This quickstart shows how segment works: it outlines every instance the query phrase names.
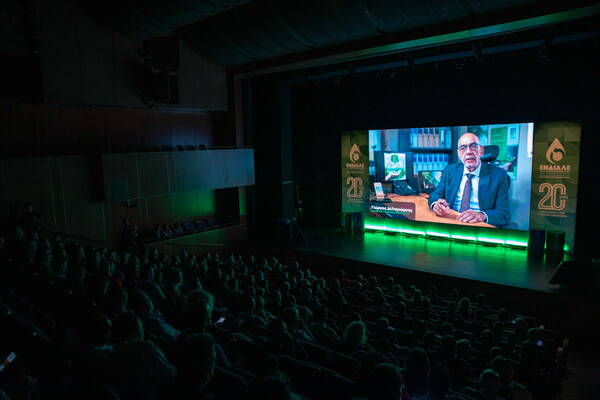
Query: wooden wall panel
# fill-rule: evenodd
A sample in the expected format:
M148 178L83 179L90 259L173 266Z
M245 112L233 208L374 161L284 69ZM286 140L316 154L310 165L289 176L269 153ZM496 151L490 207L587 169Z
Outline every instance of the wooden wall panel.
M1 160L3 173L2 190L4 193L3 215L7 216L12 206L16 204L21 206L25 203L32 203L34 207L44 218L44 223L50 222L54 220L52 216L54 212L52 204L52 180L50 175L49 160L45 157L32 157L27 159L10 158Z
M178 193L212 189L219 189L250 185L254 184L254 163L253 149L233 149L232 150L184 151L145 153L128 153L103 155L102 160L104 175L104 185L107 201L119 201L128 199L161 195L168 193Z
M143 145L147 147L158 146L173 146L171 124L172 121L166 121L163 114L154 112L144 111L142 120L144 136L143 137Z
M142 110L122 109L118 108L106 113L106 133L108 137L108 141L110 152L132 151L137 148L143 145L143 137Z
M140 188L140 192L139 197L155 196L160 195L165 195L169 193L169 174L170 172L168 166L168 153L162 152L156 153L140 153L136 154L137 162L138 176Z
M103 108L73 108L71 116L73 120L73 131L76 145L58 153L77 154L80 149L94 149L90 152L99 153L104 153L109 151L110 147L109 137L107 127L107 110Z
M123 208L121 202L116 202L111 204L107 207L110 213L112 238L113 240L117 240L121 237L122 224L122 220L126 218L135 226L140 227L144 218L141 216L146 214L145 202L136 202L136 207L130 208Z
M4 132L0 137L0 144L1 142L0 152L7 156L14 156L15 154L26 153L34 155L32 151L38 141L38 130L36 126L37 120L31 116L34 115L34 106L27 103L13 103L6 101L0 101L0 106L2 110L0 113L0 123Z
M38 135L39 141L38 143L40 155L46 155L41 153L44 148L50 154L76 154L77 145L75 135L73 110L69 108L57 107L48 108L40 106L41 116L38 123Z
M110 241L109 230L105 225L105 211L103 203L92 200L92 186L94 183L90 178L88 157L82 156L72 156L68 157L61 157L61 166L60 170L63 189L64 203L64 207L66 215L67 227L66 232L100 241Z
M206 120L202 120L198 123L198 118L195 118L193 114L187 113L181 113L180 118L174 119L172 126L172 139L174 146L180 145L183 146L187 146L191 145L196 147L200 144L208 145L208 143L202 141L202 138L208 136L202 133L207 131L213 127L211 126L207 126Z
M90 177L88 156L68 156L66 157L45 157L11 158L1 160L1 167L2 177L0 190L3 194L1 206L3 217L8 216L13 205L21 206L29 201L41 215L45 229L84 237L98 241L105 242L109 241L110 229L107 224L107 205L92 199L91 194L94 182Z
M208 157L199 157L199 152L185 152L181 153L173 153L173 155L175 166L174 170L175 192L185 192L198 190L207 187L208 178L210 173L209 170Z
M103 161L104 177L104 181L106 198L111 201L120 201L140 197L138 174L137 159L135 155L127 154L112 154L110 155L105 155Z
M154 111L156 110L102 107L15 103L0 98L0 122L4 132L0 137L0 155L12 157L17 156L54 156L99 153L116 153L136 151L139 147L190 145L203 144L210 147L213 143L214 127L213 114L202 112Z
M144 217L143 228L152 230L155 224L159 224L163 225L166 224L172 224L175 220L173 208L173 198L169 195L163 196L153 197L145 199L147 206L147 213Z

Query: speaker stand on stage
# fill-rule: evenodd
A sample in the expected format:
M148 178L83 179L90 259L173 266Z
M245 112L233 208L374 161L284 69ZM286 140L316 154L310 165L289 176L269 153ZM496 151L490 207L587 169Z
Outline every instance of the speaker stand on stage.
M296 218L293 218L291 221L293 228L293 238L297 237L296 236L296 231L302 240L301 242L305 244L308 244L308 241L304 233L297 223Z

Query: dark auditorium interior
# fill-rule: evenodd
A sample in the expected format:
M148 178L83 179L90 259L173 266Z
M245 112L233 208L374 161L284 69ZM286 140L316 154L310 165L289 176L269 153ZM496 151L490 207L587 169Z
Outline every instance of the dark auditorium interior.
M227 399L569 400L600 399L600 266L597 157L600 146L600 2L589 0L322 0L288 1L246 0L148 0L144 1L2 0L0 12L0 399ZM430 171L473 147L458 148L456 129L448 148L439 149L446 127L492 129L530 122L525 143L533 143L545 123L559 121L581 133L573 140L578 153L568 186L553 185L552 211L569 204L567 214L546 213L548 226L533 222L535 180L519 152L505 167L514 186L525 173L528 185L511 187L511 205L524 202L527 213L520 225L463 227L471 236L434 233L443 223L386 219L368 209L375 202L373 181L354 187L366 208L351 213L345 172L357 166L343 149L345 133L368 139L357 152L382 176L373 154L404 147L415 168L407 179L419 179L417 160L431 160ZM556 165L556 157L533 145L518 150ZM402 198L429 196L431 192L411 193L395 182L386 188ZM520 240L485 238L491 231L514 236ZM544 240L562 232L558 246ZM499 152L514 140L505 134Z

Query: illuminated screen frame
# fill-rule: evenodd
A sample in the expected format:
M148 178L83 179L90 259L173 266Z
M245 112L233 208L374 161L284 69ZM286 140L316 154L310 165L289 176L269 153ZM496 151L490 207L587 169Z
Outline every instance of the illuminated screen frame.
M511 179L511 186L518 182L518 193L510 194L511 213L518 216L518 221L510 224L509 228L492 228L456 225L426 220L419 220L419 216L409 221L399 221L394 218L384 217L385 213L377 213L377 217L367 213L366 228L373 227L377 230L401 230L439 233L444 237L456 236L476 239L490 236L490 232L483 233L487 230L493 231L508 230L509 234L492 234L489 239L493 241L495 237L514 237L516 244L521 243L521 234L511 232L527 232L529 228L529 217L532 162L533 122L521 123L494 124L381 130L369 130L369 138L370 160L376 171L376 175L370 177L372 186L373 179L385 182L382 171L385 164L383 160L384 155L403 153L411 153L411 160L406 160L406 169L411 171L407 173L405 180L414 187L423 189L419 179L422 171L441 171L445 165L458 162L457 143L460 136L468 131L478 135L482 145L496 145L499 149L499 159L495 161L498 166L504 167ZM516 214L513 210L513 204L523 203L517 196L521 197L526 192L527 200ZM508 161L513 161L515 165L513 169ZM385 143L387 148L378 147ZM505 160L510 156L513 160Z
M342 213L366 212L365 231L382 231L422 237L481 243L485 245L501 245L525 249L529 238L529 229L564 232L565 251L569 252L574 248L576 222L582 122L569 120L520 123L447 127L342 131ZM529 198L523 209L529 217L526 224L517 226L522 230L455 224L450 221L436 221L432 218L418 220L416 211L418 204L407 202L394 204L393 197L414 195L413 187L420 187L414 178L418 175L419 169L440 170L439 163L448 164L458 161L457 142L460 134L481 129L488 131L492 127L495 131L480 142L485 146L501 138L503 142L499 146L500 161L506 165L507 160L502 160L503 156L517 157L515 168L506 171L511 177L511 190ZM412 162L407 162L407 170L414 163L416 168L408 174L414 179L385 186L392 193L385 203L373 204L372 181L378 180L375 155L384 151L404 152L412 157ZM513 146L515 127L519 127L518 147L505 152L502 145ZM427 203L420 213L423 217L428 209ZM513 184L515 180L521 183L521 188ZM511 221L516 216L511 207ZM423 157L427 152L438 155ZM369 211L382 216L369 216ZM393 136L402 131L403 137ZM524 168L524 158L527 162Z

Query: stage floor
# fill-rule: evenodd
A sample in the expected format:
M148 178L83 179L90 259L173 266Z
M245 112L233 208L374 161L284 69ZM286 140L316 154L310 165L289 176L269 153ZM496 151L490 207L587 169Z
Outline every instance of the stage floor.
M472 243L468 244L444 240L433 240L420 237L410 237L369 232L362 234L341 233L339 229L304 230L308 244L294 244L289 247L307 253L313 253L369 263L401 268L413 271L495 284L550 293L558 293L562 292L558 285L552 285L548 283L559 263L548 263L543 260L530 260L525 250L518 250L501 247L491 247Z

